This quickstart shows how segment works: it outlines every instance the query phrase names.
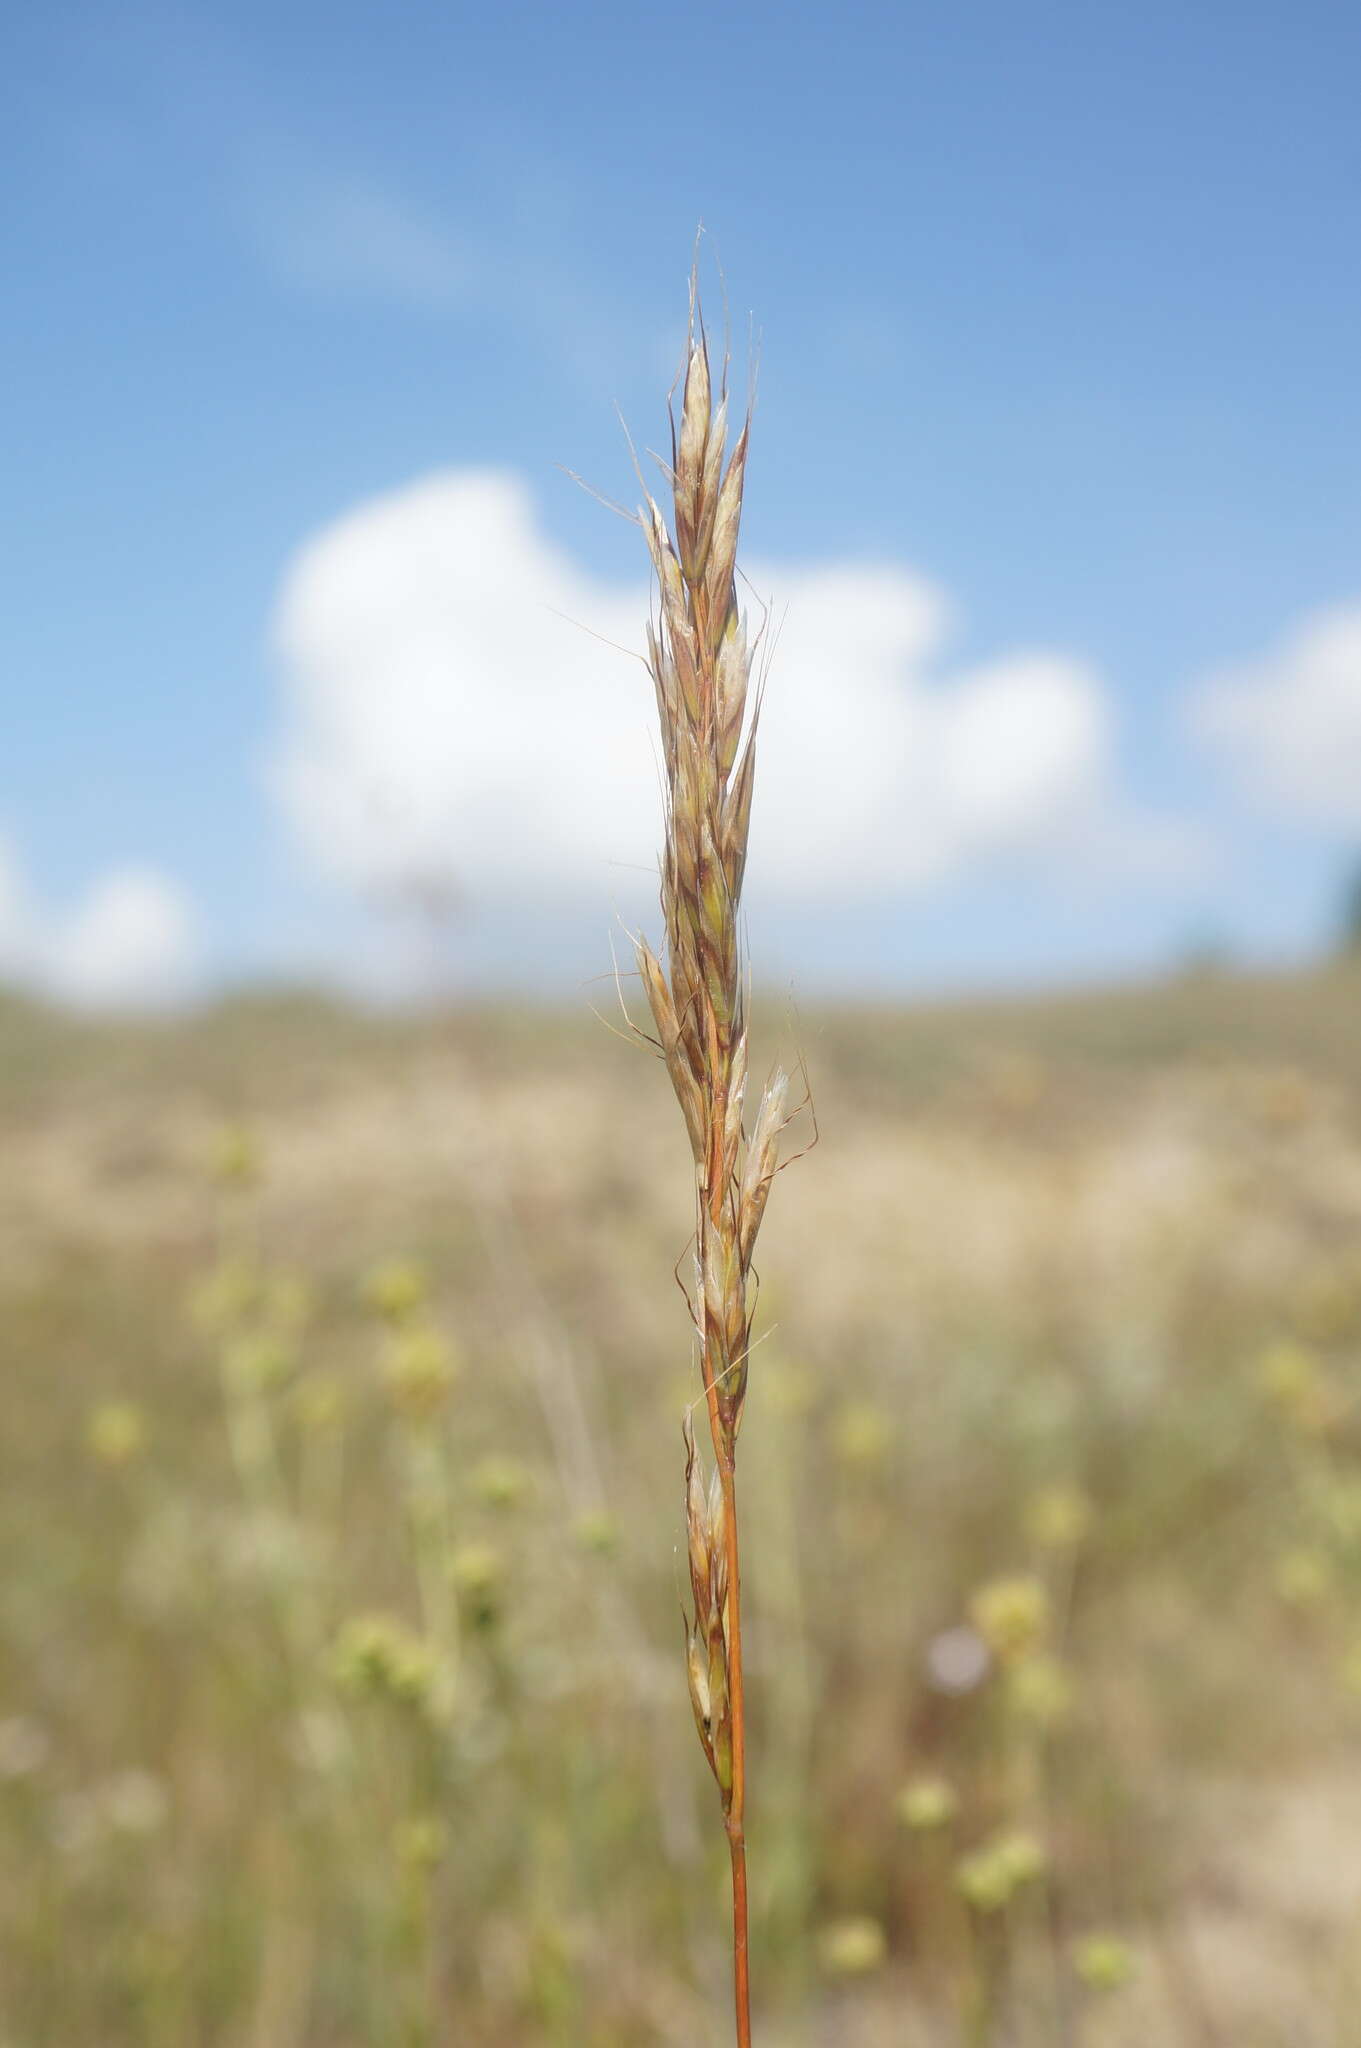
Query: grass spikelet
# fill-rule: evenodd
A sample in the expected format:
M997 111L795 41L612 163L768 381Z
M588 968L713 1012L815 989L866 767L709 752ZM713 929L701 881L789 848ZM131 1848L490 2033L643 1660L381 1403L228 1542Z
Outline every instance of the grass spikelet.
M661 858L661 900L666 932L665 963L641 940L636 962L692 1148L696 1201L693 1311L714 1465L706 1486L689 1417L685 1421L687 1525L693 1612L686 1634L690 1690L700 1739L719 1788L732 1863L736 2023L739 2048L750 2042L745 1814L746 1765L736 1465L751 1342L751 1262L788 1115L788 1075L778 1069L763 1090L750 1135L746 1125L747 1026L739 925L755 770L756 709L751 688L752 647L736 593L736 559L748 446L748 421L728 455L726 366L715 398L707 340L694 293L680 419L672 430L672 525L650 494L640 517L656 576L659 612L648 633L648 661L658 705L665 779L665 840Z

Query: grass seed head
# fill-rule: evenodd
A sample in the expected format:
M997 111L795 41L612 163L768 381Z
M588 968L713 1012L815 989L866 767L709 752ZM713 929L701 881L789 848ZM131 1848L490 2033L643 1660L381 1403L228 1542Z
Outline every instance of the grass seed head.
M887 1937L880 1922L868 1916L853 1915L834 1920L822 1929L818 1939L818 1952L823 1969L830 1975L840 1977L863 1976L879 1969L887 1959Z
M747 1063L744 987L739 938L741 893L746 870L755 770L755 718L751 703L751 648L736 596L736 559L748 441L746 424L728 456L726 372L716 393L702 321L692 323L679 426L673 431L673 527L650 496L640 517L658 583L658 615L646 641L660 722L666 782L666 838L661 860L662 906L667 938L665 966L645 941L637 947L637 962L662 1053L683 1115L696 1168L699 1224L695 1252L706 1387L714 1388L721 1458L731 1456L744 1400L750 1332L748 1285L751 1261L784 1127L788 1077L778 1071L764 1092L750 1141L743 1124Z
M970 1616L985 1644L1002 1663L1014 1662L1036 1651L1045 1639L1050 1625L1050 1607L1046 1589L1039 1579L1025 1574L994 1579L977 1590L970 1604Z
M383 1373L390 1397L401 1414L414 1423L430 1422L443 1407L457 1374L457 1361L450 1343L442 1334L427 1325L402 1326L394 1332L383 1362Z
M691 1300L715 1464L707 1491L699 1473L692 1427L685 1423L687 1544L694 1612L686 1627L689 1689L701 1743L720 1788L733 1864L734 1955L739 2044L750 2040L746 1986L745 1751L735 1480L736 1448L744 1407L752 1329L751 1264L786 1121L787 1076L778 1069L762 1094L750 1138L746 1126L748 1058L740 917L754 790L756 709L751 700L752 648L737 599L736 557L746 471L748 423L729 456L726 362L716 388L694 290L680 421L672 424L672 526L650 495L639 517L656 575L658 608L647 632L647 656L658 712L665 783L665 838L660 861L665 960L640 940L635 955L660 1047L685 1124L695 1172L694 1284Z
M407 1706L425 1706L437 1688L438 1664L432 1647L399 1619L383 1613L353 1615L343 1624L335 1642L331 1666L341 1688L358 1696L390 1700Z
M227 1382L241 1394L267 1394L283 1386L295 1370L296 1357L291 1347L272 1334L267 1332L241 1335L228 1340L222 1350L222 1369Z
M403 1258L389 1258L371 1268L361 1284L361 1297L366 1307L383 1320L395 1326L403 1326L422 1308L428 1299L429 1287L426 1272L416 1261Z
M937 1777L921 1777L910 1781L902 1787L895 1802L896 1815L901 1824L912 1832L927 1833L948 1827L958 1812L958 1797L947 1780Z
M1128 1944L1117 1936L1107 1933L1093 1933L1082 1938L1075 1944L1072 1952L1073 1968L1078 1978L1090 1991L1110 1993L1123 1988L1135 1974L1135 1957Z
M533 1490L534 1478L529 1466L514 1457L493 1454L481 1459L474 1468L472 1475L473 1488L479 1500L485 1505L499 1510L508 1511L522 1505Z
M124 1467L134 1462L142 1453L147 1440L147 1424L144 1411L135 1404L124 1401L112 1401L100 1404L90 1411L86 1421L85 1441L90 1457L95 1463L111 1468Z
M1043 1873L1046 1858L1042 1847L1034 1837L1024 1831L1016 1830L999 1835L960 1861L956 1871L958 1890L974 1910L985 1916L1003 1910L1022 1887L1032 1882Z

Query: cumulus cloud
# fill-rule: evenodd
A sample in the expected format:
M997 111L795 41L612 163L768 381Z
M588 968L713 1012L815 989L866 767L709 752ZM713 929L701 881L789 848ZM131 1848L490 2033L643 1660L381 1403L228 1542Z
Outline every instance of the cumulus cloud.
M1361 829L1361 603L1315 613L1304 620L1276 649L1257 660L1207 679L1192 697L1192 718L1199 735L1224 757L1246 793L1283 812L1352 834Z
M658 803L651 689L639 665L604 644L637 648L648 603L647 583L615 584L588 573L543 534L524 483L504 471L439 473L362 506L312 538L287 569L274 626L284 694L268 775L286 819L321 872L367 892L458 887L481 902L620 894L620 875L655 863ZM1175 835L1138 816L1117 790L1112 705L1098 675L1060 652L1012 653L953 673L942 662L949 608L937 587L904 566L852 563L750 568L755 587L775 601L766 629L775 679L762 713L762 773L753 828L752 886L836 903L917 888L995 859L1049 858L1060 868L1175 866L1184 850Z
M4 838L0 835L0 972L5 971L8 963L20 956L24 943L26 916L22 884L14 857Z
M32 899L12 849L0 838L0 975L76 1005L94 1008L155 1007L184 994L191 980L196 952L193 919L188 900L176 884L152 869L128 866L100 876L74 908L64 915L47 912Z

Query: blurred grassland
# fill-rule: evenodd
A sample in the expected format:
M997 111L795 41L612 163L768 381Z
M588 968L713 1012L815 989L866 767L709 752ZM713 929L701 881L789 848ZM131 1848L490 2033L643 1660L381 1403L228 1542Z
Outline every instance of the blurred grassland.
M0 2043L5 2048L496 2048L722 2042L727 2024L722 1832L689 1718L681 1654L681 1408L694 1394L675 1267L689 1230L688 1151L663 1073L586 1013L511 1008L382 1019L309 996L254 997L167 1023L89 1023L0 997L0 1346ZM1361 2025L1361 971L1286 977L1191 976L1157 987L994 1004L806 1010L787 1022L816 1090L820 1146L779 1178L769 1212L743 1457L751 1670L756 1977L765 2048L907 2044L1352 2048Z

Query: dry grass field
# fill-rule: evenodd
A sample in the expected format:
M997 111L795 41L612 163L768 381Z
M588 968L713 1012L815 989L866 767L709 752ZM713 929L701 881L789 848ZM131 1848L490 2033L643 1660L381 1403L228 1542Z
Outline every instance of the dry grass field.
M588 1015L505 1009L381 1020L307 997L238 999L190 1021L98 1026L0 1003L0 1330L6 1393L0 1465L0 2045L11 2048L709 2048L729 2027L725 1852L685 1693L680 1413L696 1392L673 1275L692 1224L683 1135L662 1074ZM789 1024L816 1088L820 1146L782 1176L766 1225L743 1457L754 1987L761 2048L1356 2048L1361 2008L1361 971L1296 977L1195 976L1154 988L991 1005L810 1011Z

